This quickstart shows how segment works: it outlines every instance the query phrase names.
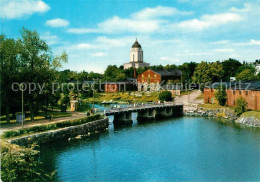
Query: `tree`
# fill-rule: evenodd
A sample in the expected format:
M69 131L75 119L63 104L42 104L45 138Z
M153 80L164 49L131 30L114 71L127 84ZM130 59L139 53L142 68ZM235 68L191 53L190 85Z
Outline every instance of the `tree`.
M196 68L193 75L193 81L198 84L201 83L210 83L217 82L221 81L221 80L223 76L224 71L223 70L222 64L218 62L210 63L209 63L202 61Z
M52 179L55 173L49 174L45 173L43 169L42 168L42 164L38 159L38 153L35 149L34 151L35 145L25 148L20 147L20 146L8 144L6 144L1 147L1 179L4 181L47 181L45 182L54 180Z
M1 65L0 67L1 77L0 81L1 85L1 110L5 107L5 111L7 122L11 121L9 116L10 110L12 111L14 116L15 111L17 111L16 107L20 98L19 93L12 91L12 84L19 81L19 68L18 70L20 63L18 59L17 59L19 55L19 46L15 40L13 39L6 38L4 35L0 35L0 59Z
M39 34L35 31L31 31L24 28L20 31L21 33L21 39L18 40L21 49L20 53L21 55L19 58L21 62L20 73L20 77L23 82L28 83L34 83L41 86L48 83L52 83L55 81L57 74L57 69L61 67L61 62L67 62L68 56L64 51L60 56L53 56L50 49L44 40L41 40ZM31 120L34 120L34 116L37 111L39 105L42 105L44 101L44 94L40 94L40 88L36 87L34 91L30 93L28 90L24 92L26 100L29 106ZM51 93L51 89L46 92Z
M159 100L162 101L172 101L172 93L169 91L162 91L159 95Z
M218 101L219 105L224 106L226 104L227 96L226 91L226 87L223 85L222 85L218 87L216 93L215 91L215 96Z
M246 69L244 70L238 74L237 73L236 80L241 81L248 81L257 80L257 76L255 75L254 71L253 71L250 69Z
M104 73L104 79L102 80L107 81L123 81L127 79L127 77L123 70L119 68L115 65L109 65L106 69Z
M246 112L247 102L241 97L236 100L235 108L235 112L237 116L239 116L243 113Z
M222 62L223 70L224 72L223 77L223 81L230 81L230 77L234 77L235 76L237 71L242 65L239 61L235 59L229 58L229 59Z

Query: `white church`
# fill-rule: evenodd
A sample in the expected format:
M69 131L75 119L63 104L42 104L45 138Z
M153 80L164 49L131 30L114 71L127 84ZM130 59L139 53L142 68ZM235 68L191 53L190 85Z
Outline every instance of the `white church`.
M151 64L143 62L143 51L141 45L138 43L137 38L134 44L133 44L131 49L130 52L130 61L129 63L125 63L124 65L124 69L127 69L132 67L135 68L139 68L148 66Z

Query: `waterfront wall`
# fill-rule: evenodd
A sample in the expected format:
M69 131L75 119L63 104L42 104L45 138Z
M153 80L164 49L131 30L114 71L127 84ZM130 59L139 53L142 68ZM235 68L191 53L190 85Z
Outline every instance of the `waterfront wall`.
M90 135L104 131L108 128L109 122L108 118L104 118L96 121L94 121L80 125L63 128L55 130L48 131L36 134L34 134L13 139L9 140L10 143L15 144L22 146L26 146L26 145L34 143L41 144L49 143L61 140L78 137L76 136L81 135Z
M237 117L233 110L232 110L228 108L215 109L211 109L195 108L197 109L186 110L184 111L184 115L187 116L193 116L210 117L216 117L221 118L228 119L233 121L237 119Z

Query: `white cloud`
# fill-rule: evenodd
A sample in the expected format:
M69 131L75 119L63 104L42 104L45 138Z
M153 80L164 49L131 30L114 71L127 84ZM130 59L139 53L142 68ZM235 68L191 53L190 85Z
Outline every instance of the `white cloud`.
M108 54L105 53L103 52L99 52L91 54L91 56L96 57L102 57Z
M162 20L161 17L168 16L172 16L178 14L182 15L186 15L191 14L191 12L181 11L180 11L175 8L171 7L158 6L154 8L146 8L138 12L136 12L130 15L130 18L121 18L117 16L114 16L110 18L103 22L97 24L97 28L69 28L68 32L77 34L92 33L119 33L124 32L145 33L151 33L156 31L160 29L162 25L163 24L168 22L166 20Z
M46 32L41 35L41 39L45 40L46 41L48 45L52 45L60 43L59 42L59 37L55 35L51 35L50 32Z
M207 28L225 24L233 22L238 22L243 20L241 16L239 14L233 13L222 13L222 14L204 15L199 19L196 19L184 21L177 24L177 27L187 30L192 31L199 31Z
M27 16L29 16L35 13L43 13L49 10L50 8L48 5L41 0L15 0L11 1L7 0L1 0L0 13L0 17L4 19L15 19Z
M176 63L180 61L179 59L174 59L169 57L163 56L159 58L161 59L159 60L163 61L167 61L172 63Z
M219 52L234 52L234 49L214 49L214 51Z
M67 48L67 49L74 50L85 50L94 49L97 47L93 45L88 43L78 43L80 44L75 44L68 47Z
M47 20L45 24L48 26L55 28L62 27L67 27L69 25L69 21L63 19L57 18L56 19L48 20Z
M260 40L251 39L251 40L247 42L233 43L233 45L244 46L254 46L258 45L256 46L260 45Z
M132 18L141 19L147 19L156 18L164 16L170 16L178 14L184 15L188 15L192 13L193 12L180 11L177 9L172 7L158 6L154 8L146 8L138 12L132 14L131 16Z

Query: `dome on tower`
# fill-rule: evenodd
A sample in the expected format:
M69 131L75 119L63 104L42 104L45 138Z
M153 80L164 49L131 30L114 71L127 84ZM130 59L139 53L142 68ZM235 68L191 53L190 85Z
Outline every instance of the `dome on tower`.
M141 45L138 43L137 38L135 42L132 46L132 48L141 48Z

